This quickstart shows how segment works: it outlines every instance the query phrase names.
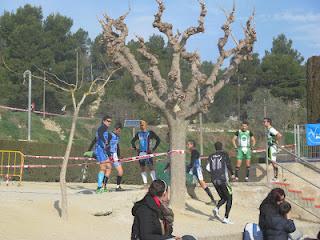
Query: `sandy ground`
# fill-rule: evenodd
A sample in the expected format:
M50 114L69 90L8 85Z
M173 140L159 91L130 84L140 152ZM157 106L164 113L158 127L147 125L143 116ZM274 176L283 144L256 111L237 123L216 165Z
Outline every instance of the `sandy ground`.
M72 183L68 185L69 220L65 222L59 216L59 206L60 192L58 183L43 183L25 182L19 187L14 184L7 185L0 184L0 197L1 201L0 208L0 240L86 240L90 239L101 240L115 240L130 239L131 226L133 219L131 211L134 202L142 198L146 191L139 186L123 186L128 190L124 192L111 192L100 194L94 194L95 184ZM234 193L234 203L230 216L234 223L233 225L226 225L211 217L213 207L205 204L208 199L203 190L198 188L196 190L200 200L195 200L188 198L185 212L175 213L174 233L177 235L192 234L203 240L214 239L241 239L241 233L246 222L258 222L258 205L269 190L263 186L236 183L233 187ZM319 224L296 220L296 225L301 228L307 233L314 236L319 229ZM105 211L112 211L111 215L98 217L93 214ZM224 214L224 208L220 212ZM215 195L215 191L211 188Z

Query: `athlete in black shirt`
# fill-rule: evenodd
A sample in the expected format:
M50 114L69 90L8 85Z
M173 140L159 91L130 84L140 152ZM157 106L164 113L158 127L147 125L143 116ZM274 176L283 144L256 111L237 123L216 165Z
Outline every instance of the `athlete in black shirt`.
M228 170L234 179L233 172L228 154L223 151L222 144L221 142L216 142L215 145L216 152L208 157L208 164L207 169L210 173L212 182L215 188L221 199L219 201L216 207L213 211L214 215L220 219L219 213L219 209L222 205L226 203L226 207L225 216L222 222L226 224L231 224L231 221L229 219L229 214L231 209L232 203L232 190L229 181Z

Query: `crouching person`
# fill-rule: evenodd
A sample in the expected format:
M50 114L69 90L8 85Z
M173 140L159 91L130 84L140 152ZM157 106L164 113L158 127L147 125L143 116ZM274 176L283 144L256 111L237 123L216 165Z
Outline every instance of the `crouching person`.
M185 239L190 240L196 239L191 236L178 237L172 235L173 229L173 224L174 216L172 210L167 206L168 200L167 184L162 180L154 180L151 184L147 193L142 200L135 203L132 209L132 214L134 217L134 221L132 227L131 240L164 240L168 239L177 240Z

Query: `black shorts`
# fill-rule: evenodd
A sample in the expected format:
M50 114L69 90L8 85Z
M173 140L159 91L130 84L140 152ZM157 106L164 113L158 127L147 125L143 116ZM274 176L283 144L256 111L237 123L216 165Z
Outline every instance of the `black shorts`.
M153 158L149 158L145 159L141 159L140 158L139 163L141 167L148 166L153 166Z

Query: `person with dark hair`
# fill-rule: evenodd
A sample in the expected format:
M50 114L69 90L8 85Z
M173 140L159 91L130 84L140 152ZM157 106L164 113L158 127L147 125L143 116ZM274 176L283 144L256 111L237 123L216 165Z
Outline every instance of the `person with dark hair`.
M239 130L235 132L234 137L233 135L232 142L234 147L237 153L237 159L235 171L235 180L238 181L239 179L239 171L243 160L246 160L246 174L245 181L248 182L249 180L250 169L251 157L251 148L255 148L256 140L252 132L248 128L249 125L247 121L243 121Z
M132 209L132 214L134 217L134 221L132 227L131 236L131 240L196 240L193 236L187 235L182 237L174 236L172 235L173 231L173 227L174 215L172 210L168 206L169 197L168 192L168 187L165 181L159 179L152 182L147 193L142 200L135 203Z
M266 226L264 239L267 240L288 240L289 236L289 233L293 233L296 229L294 222L290 218L289 220L288 215L289 211L290 213L291 207L290 203L283 201L283 202L279 204L279 210L278 214L272 215L268 215L266 219Z
M268 146L267 152L268 154L268 160L271 161L273 167L274 173L274 178L271 180L276 181L278 180L278 167L276 163L276 160L278 148L277 146L282 136L276 129L272 127L272 120L269 118L264 118L263 122L265 127L267 131L266 133Z
M276 216L279 212L279 205L284 201L286 196L284 190L280 188L275 188L271 190L267 196L262 202L259 208L260 212L259 217L259 225L262 231L264 236L266 231L267 225L267 219L273 216Z
M106 186L106 185L108 181L107 173L107 169L111 169L111 163L108 156L107 152L108 140L108 129L110 126L112 122L112 118L108 115L107 115L103 117L101 125L98 129L96 133L95 142L95 150L96 160L99 162L100 170L97 177L97 184L98 184L96 192L99 193L103 193L101 192L107 191Z
M209 197L211 201L207 204L212 204L216 205L216 202L209 188L205 182L203 176L201 164L200 155L196 148L196 144L194 140L188 140L187 145L187 147L191 154L191 160L188 166L187 167L187 172L188 172L194 176L196 178L200 185L202 187Z
M221 142L217 142L214 144L216 152L208 156L208 161L207 170L209 171L211 176L211 180L216 190L220 197L220 199L216 207L213 211L214 216L220 219L219 213L219 209L222 205L226 203L226 209L224 217L225 218L221 221L226 224L232 224L229 218L229 214L232 206L232 190L229 181L228 170L231 175L233 179L234 177L229 155L223 150L223 146Z
M106 146L107 152L109 158L112 163L112 166L115 167L118 173L117 178L116 185L117 183L116 190L117 191L122 191L124 190L120 186L123 174L123 170L120 160L119 162L120 154L120 147L119 147L121 128L122 130L122 124L120 123L116 123L114 130L110 133L108 133L108 145ZM112 168L110 168L106 170L106 174L107 178L109 178L112 170Z
M140 124L140 132L139 130L131 141L132 148L136 150L139 156L141 156L153 153L157 148L160 143L160 139L157 134L150 130L147 130L147 122L141 119ZM141 175L145 188L147 185L147 176L146 167L148 166L152 180L156 180L156 175L153 164L153 159L151 158L146 158L148 159L143 159L139 160L140 167L141 171ZM153 138L156 142L155 144L152 148L151 144L151 141ZM136 147L136 141L138 141L139 139L139 148Z

